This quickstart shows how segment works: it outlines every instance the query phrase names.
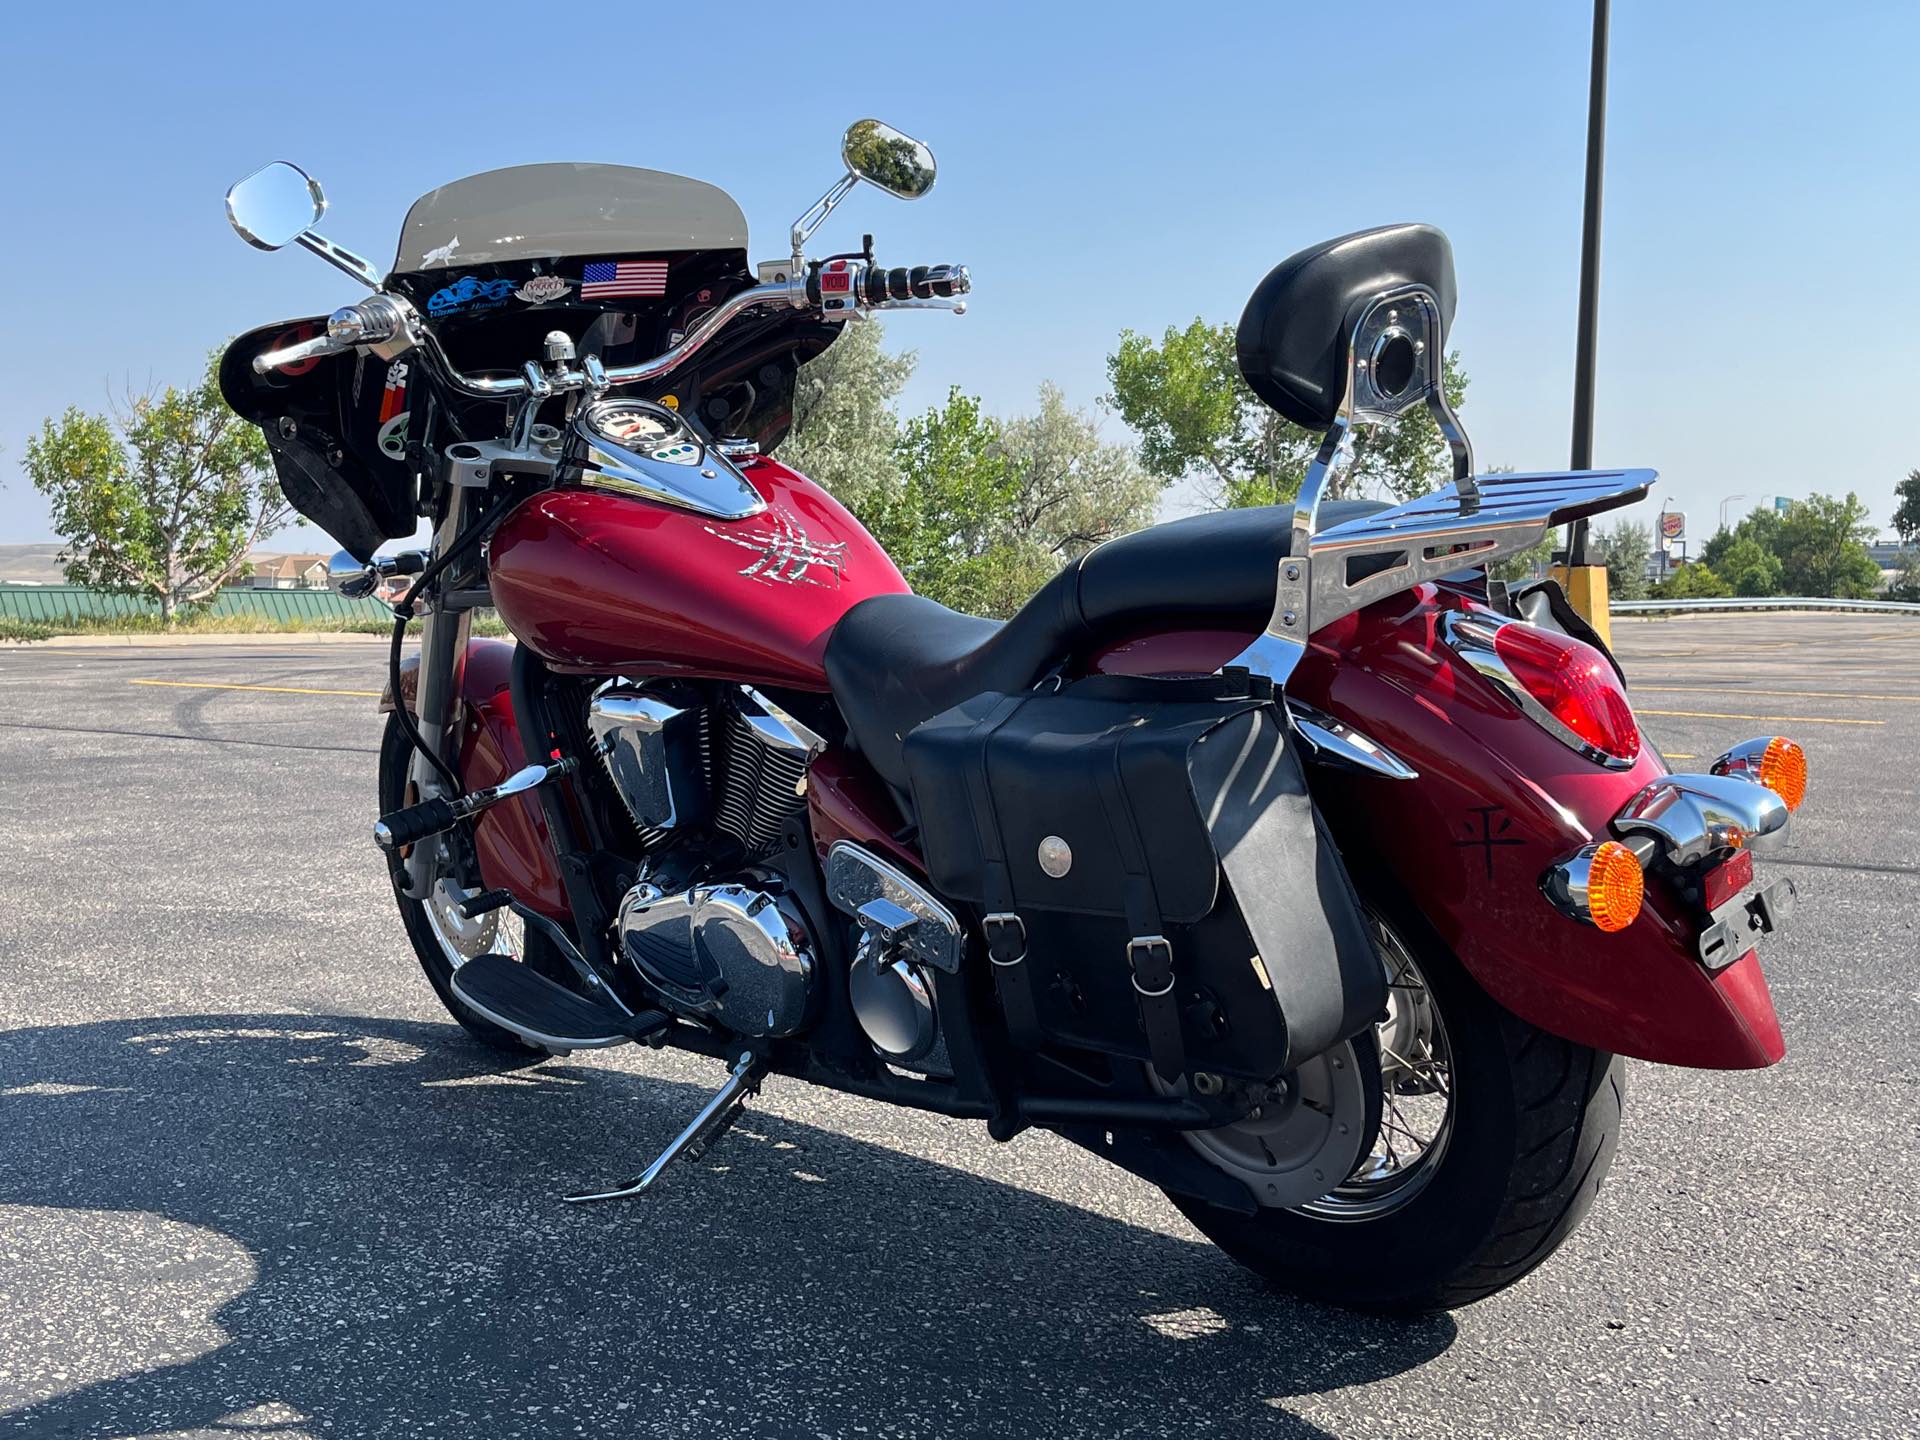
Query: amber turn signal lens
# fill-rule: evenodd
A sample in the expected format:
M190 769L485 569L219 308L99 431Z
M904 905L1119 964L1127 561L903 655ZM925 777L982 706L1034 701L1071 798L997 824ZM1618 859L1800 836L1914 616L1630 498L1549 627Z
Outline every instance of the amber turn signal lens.
M1782 799L1790 812L1797 811L1805 797L1808 778L1808 767L1805 752L1798 744L1783 736L1775 736L1766 745L1759 764L1759 778L1762 784L1776 792Z
M1611 933L1625 929L1637 916L1644 900L1644 878L1638 859L1626 846L1614 841L1607 841L1598 846L1590 861L1587 888L1587 909L1592 923L1601 931Z

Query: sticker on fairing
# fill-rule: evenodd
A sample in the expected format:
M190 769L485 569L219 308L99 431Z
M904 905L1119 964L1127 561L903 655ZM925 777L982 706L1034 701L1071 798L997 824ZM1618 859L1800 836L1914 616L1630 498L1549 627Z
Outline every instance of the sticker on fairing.
M508 279L483 280L469 274L433 294L428 302L429 312L436 317L463 311L473 313L502 306L514 292L514 282Z
M515 293L518 298L531 304L540 304L564 297L572 290L571 282L554 275L543 275L534 277L521 286Z
M377 434L377 444L382 453L393 459L405 459L409 413L405 408L408 389L409 364L399 360L390 367L383 388L379 415L380 427Z
M382 425L377 436L378 449L390 459L405 460L407 447L407 428L411 413L403 410Z

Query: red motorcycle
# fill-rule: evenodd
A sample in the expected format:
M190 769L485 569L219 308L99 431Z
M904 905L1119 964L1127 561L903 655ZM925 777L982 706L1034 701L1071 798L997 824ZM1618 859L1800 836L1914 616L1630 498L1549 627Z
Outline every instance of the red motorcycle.
M1228 1253L1293 1292L1393 1310L1467 1303L1515 1281L1554 1251L1594 1199L1620 1133L1624 1056L1690 1067L1765 1067L1784 1047L1755 948L1789 913L1792 885L1756 879L1753 855L1782 833L1806 786L1805 755L1784 737L1756 738L1697 774L1672 774L1638 729L1619 667L1553 583L1491 583L1486 568L1568 522L1645 497L1652 471L1480 476L1439 381L1455 286L1446 238L1418 224L1372 229L1302 251L1260 281L1238 330L1242 373L1280 415L1326 434L1294 505L1185 518L1097 546L1000 624L915 597L885 553L834 498L771 456L789 428L796 370L867 310L963 308L964 267L884 268L863 250L808 260L806 240L859 180L912 199L934 183L927 147L871 119L847 131L844 176L793 228L791 255L749 269L744 216L720 189L670 174L612 165L527 165L456 180L414 203L389 275L314 233L325 197L296 166L271 164L228 193L229 219L257 247L300 243L372 289L357 305L248 333L224 357L226 398L264 431L288 499L342 543L332 581L347 596L399 585L376 832L420 963L452 1015L482 1043L515 1053L669 1044L726 1062L720 1090L636 1180L569 1199L630 1197L718 1138L768 1073L981 1122L997 1141L1038 1125L1150 1180ZM1425 405L1453 451L1453 484L1402 505L1338 499L1358 425L1389 424ZM496 609L518 645L469 637L479 607ZM377 555L428 520L430 549ZM402 658L407 620L419 618L418 662Z

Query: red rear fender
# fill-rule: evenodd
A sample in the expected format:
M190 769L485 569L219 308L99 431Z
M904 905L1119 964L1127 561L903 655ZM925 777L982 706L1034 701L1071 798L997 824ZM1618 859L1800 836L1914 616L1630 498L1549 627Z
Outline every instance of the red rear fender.
M1314 793L1362 892L1387 909L1415 910L1497 1001L1535 1025L1582 1044L1663 1063L1710 1068L1757 1068L1781 1059L1785 1045L1757 959L1750 955L1713 976L1696 959L1698 924L1675 896L1650 882L1647 903L1636 921L1615 935L1582 926L1555 911L1538 888L1543 871L1589 841L1606 837L1609 819L1666 765L1649 746L1631 769L1615 771L1587 762L1545 732L1455 655L1436 633L1443 606L1430 586L1353 614L1321 633L1289 684L1290 694L1362 730L1419 772L1413 781L1326 768L1315 771ZM1097 669L1140 674L1211 671L1245 647L1247 636L1190 632L1141 638L1098 656Z

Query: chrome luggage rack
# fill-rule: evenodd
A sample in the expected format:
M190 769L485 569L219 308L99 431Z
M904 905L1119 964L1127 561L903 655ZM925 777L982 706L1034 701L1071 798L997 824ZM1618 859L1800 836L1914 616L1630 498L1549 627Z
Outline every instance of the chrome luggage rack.
M1310 588L1307 609L1310 633L1374 601L1452 572L1487 564L1537 545L1553 527L1645 498L1656 479L1655 470L1635 470L1486 475L1474 478L1465 491L1452 483L1426 496L1314 533L1308 545Z
M1274 612L1261 636L1230 664L1248 668L1282 685L1300 659L1310 635L1369 604L1456 571L1486 565L1537 545L1553 527L1644 499L1657 477L1651 469L1474 475L1471 445L1444 395L1441 360L1445 337L1440 305L1426 288L1413 285L1375 295L1360 315L1348 347L1348 383L1341 406L1305 476L1295 503L1290 551L1279 563ZM1358 423L1392 423L1424 403L1452 451L1455 479L1431 493L1321 531L1315 528L1320 503L1352 466L1354 428ZM1388 369L1386 384L1374 371Z

